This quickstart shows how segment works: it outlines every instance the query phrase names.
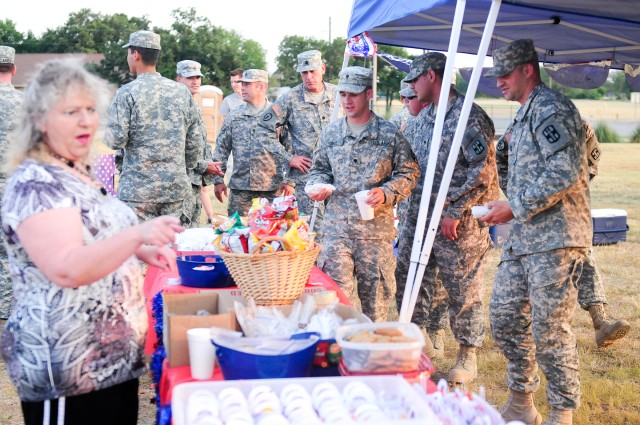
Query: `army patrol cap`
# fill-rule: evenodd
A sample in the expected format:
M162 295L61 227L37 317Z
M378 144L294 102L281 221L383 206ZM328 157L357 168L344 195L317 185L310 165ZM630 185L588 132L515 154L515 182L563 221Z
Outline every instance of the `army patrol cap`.
M415 92L408 83L407 83L403 81L401 83L401 89L399 92L400 95L406 98L408 98L416 96Z
M237 81L244 82L261 82L268 83L268 72L264 70L256 69L250 69L244 71L241 78Z
M532 39L521 39L513 42L505 46L495 50L493 53L493 67L485 73L485 77L499 77L504 76L510 73L519 65L529 63L538 62L538 56L533 43Z
M344 69L339 73L339 82L337 88L337 92L361 93L367 89L372 87L373 83L373 77L372 72L370 69L358 66L352 66Z
M5 64L14 64L15 60L15 49L11 47L7 46L0 46L0 63Z
M198 62L190 60L184 60L177 63L177 73L179 76L187 78L197 76L203 77L203 74L201 72L201 64Z
M446 57L444 54L437 52L429 52L418 57L412 61L410 72L402 81L409 83L416 79L431 69L433 70L440 71L444 70L446 63Z
M160 35L157 34L151 31L142 30L133 33L130 35L128 43L122 46L123 48L127 48L131 46L138 47L153 49L157 50L161 50L160 39Z
M323 63L321 56L321 52L317 50L309 50L311 51L306 51L297 55L298 65L296 71L301 72L320 69Z

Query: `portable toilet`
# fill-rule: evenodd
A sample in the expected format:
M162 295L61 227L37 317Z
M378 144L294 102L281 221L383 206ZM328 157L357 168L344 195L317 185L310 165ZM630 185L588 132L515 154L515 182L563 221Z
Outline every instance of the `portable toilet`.
M204 119L207 133L207 142L213 146L215 145L216 138L222 124L222 116L220 113L220 108L223 98L223 91L217 87L209 85L202 85L198 96L196 96L196 101L201 110L203 118Z

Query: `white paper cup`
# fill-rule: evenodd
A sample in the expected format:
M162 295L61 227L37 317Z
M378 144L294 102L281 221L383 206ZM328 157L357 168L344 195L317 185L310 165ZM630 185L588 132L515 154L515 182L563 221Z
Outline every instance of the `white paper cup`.
M477 219L482 217L489 213L489 208L485 205L481 205L483 206L473 206L471 207L472 217Z
M193 378L203 380L211 379L213 372L215 360L215 348L211 341L210 328L194 328L187 330L188 345L191 374Z
M362 220L370 220L374 218L374 209L370 205L366 204L366 200L370 197L368 194L369 190L365 190L358 192L354 195L356 199Z

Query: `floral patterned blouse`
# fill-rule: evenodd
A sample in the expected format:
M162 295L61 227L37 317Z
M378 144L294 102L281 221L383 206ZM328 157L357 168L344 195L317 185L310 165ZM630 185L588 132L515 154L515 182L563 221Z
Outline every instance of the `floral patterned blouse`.
M132 210L118 199L103 195L94 187L87 184L65 169L28 159L8 178L1 206L2 227L13 285L14 306L3 333L0 347L8 368L8 373L22 401L39 401L77 395L106 388L138 377L145 372L143 348L147 327L147 320L142 292L143 275L136 256L130 257L115 271L94 283L76 288L63 288L51 282L33 263L22 246L15 231L24 220L43 211L59 208L77 208L81 214L84 241L87 245L106 239L137 223L136 217Z

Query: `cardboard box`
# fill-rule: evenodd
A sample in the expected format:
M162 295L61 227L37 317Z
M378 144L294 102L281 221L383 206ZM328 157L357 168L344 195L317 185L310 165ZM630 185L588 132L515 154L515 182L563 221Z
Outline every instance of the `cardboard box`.
M193 328L217 327L234 330L240 330L233 310L220 305L220 294L209 292L188 294L177 294L167 293L163 294L163 320L164 328L163 341L171 367L189 365L189 357L187 337L187 330ZM210 315L195 315L198 310L206 310Z

